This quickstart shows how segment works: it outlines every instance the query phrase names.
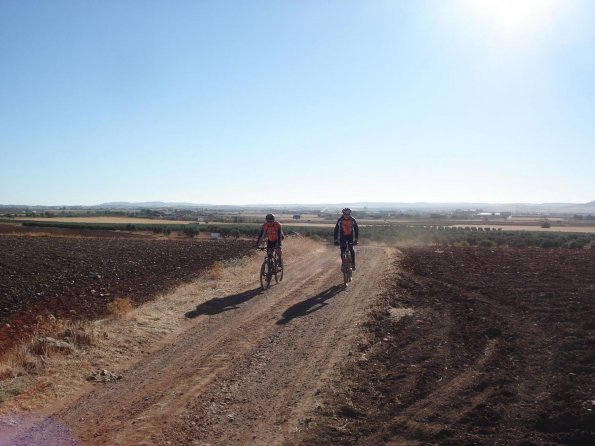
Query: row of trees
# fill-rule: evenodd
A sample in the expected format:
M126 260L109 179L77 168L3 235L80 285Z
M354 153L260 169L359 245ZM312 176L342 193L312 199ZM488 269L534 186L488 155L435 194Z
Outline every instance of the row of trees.
M380 226L361 226L359 240L392 245L441 245L495 247L517 247L566 248L579 249L593 246L595 239L595 233L576 233L521 231L507 231L472 226L468 227L397 225L384 225ZM169 225L143 224L107 224L85 223L43 222L23 222L27 226L45 226L81 229L122 230L131 232L139 230L150 231L156 234L170 235L174 231L178 231L189 237L196 237L200 232L217 233L223 238L232 237L237 238L241 237L257 239L260 229L260 224L231 224L219 225L215 224L203 225L191 224ZM287 234L294 233L320 240L333 241L333 227L307 227L284 225L284 229Z
M428 227L398 226L400 227L374 227L366 228L362 233L362 238L389 244L407 244L457 246L504 247L514 247L521 248L530 247L553 248L567 248L578 249L592 246L595 239L595 234L552 232L520 231L483 230L473 227L466 228Z
M406 226L364 226L360 228L360 240L364 242L371 242L392 245L427 245L497 247L512 247L523 248L527 247L580 249L592 246L595 241L595 234L552 232L518 231L506 231L487 228L469 227L425 226ZM333 228L325 227L302 227L285 225L284 229L286 233L296 232L303 236L330 242L333 242ZM259 232L260 227L256 225L219 226L215 225L209 225L208 230L214 232L221 232L223 236L238 236L256 238Z

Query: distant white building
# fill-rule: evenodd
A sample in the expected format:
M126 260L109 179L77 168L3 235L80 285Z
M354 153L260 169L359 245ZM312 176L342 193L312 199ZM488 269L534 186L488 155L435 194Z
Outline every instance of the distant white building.
M489 218L489 217L493 218L504 219L508 219L512 216L510 212L480 212L476 214L476 216L484 218Z

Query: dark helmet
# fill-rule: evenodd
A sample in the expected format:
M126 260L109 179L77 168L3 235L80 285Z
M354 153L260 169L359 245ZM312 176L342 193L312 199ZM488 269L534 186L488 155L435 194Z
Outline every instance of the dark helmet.
M275 221L275 216L272 214L267 214L266 217L266 221L271 222Z
M351 209L349 208L344 208L342 211L343 214L347 214L350 215L351 213Z

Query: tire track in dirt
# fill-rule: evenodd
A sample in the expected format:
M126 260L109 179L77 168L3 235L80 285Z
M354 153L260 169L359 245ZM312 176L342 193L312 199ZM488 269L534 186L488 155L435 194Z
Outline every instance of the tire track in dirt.
M420 370L419 375L411 382L400 386L405 395L414 388L424 388L423 396L417 395L415 399L402 402L402 409L391 421L400 426L403 432L423 432L427 435L439 436L447 432L453 424L483 404L490 398L494 391L490 386L480 390L482 380L487 372L502 356L500 341L497 336L493 338L483 337L482 346L477 353L466 358L462 368L460 355L461 351L459 336L465 331L459 310L434 302L429 305L425 303L416 309L415 322L417 329L426 324L431 326L431 332L411 341L407 349L424 352L422 363L412 364L415 370ZM487 299L476 292L471 293L445 282L430 278L409 277L409 281L422 281L426 287L430 284L434 287L446 288L456 301L469 302ZM404 436L394 434L389 445L407 444L409 440ZM425 375L423 371L437 370L442 369L438 376ZM505 310L501 307L501 312L497 312L499 321L504 319ZM446 300L447 296L436 296L440 300ZM401 277L408 276L401 270Z
M231 370L228 376L202 394L173 427L156 439L156 443L187 444L194 440L210 444L281 444L291 440L308 421L306 414L314 410L319 403L316 398L320 389L327 384L338 362L349 354L348 347L371 294L364 281L357 276L348 292L342 292L338 255L334 251L330 253L338 258L330 269L328 258L321 256L322 264L311 260L307 263L319 271L312 276L319 276L316 281L309 275L294 279L299 286L285 295L283 310L274 312L275 328L257 347ZM382 261L382 256L371 256L367 250L361 250L362 265L361 277L371 276L367 272L377 270Z
M129 369L121 381L96 388L53 416L58 422L69 427L82 445L121 445L190 444L194 441L209 444L281 444L300 430L300 423L307 423L305 415L315 408L317 392L330 378L338 362L349 354L349 348L365 310L378 292L376 280L381 277L387 255L383 248L363 247L359 250L359 268L352 284L345 292L338 286L341 282L338 250L326 246L309 257L287 264L283 282L262 293L253 286L256 281L246 285L247 291L205 304L186 314L192 319L187 330ZM36 430L13 444L36 444L46 436L43 430Z

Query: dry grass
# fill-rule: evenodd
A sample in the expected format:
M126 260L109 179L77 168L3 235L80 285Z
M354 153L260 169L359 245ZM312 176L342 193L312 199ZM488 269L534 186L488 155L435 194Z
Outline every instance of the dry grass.
M308 238L302 237L296 237L285 240L283 246L284 258L290 259L295 258L300 258L306 255L308 255L316 251L321 248L321 244L312 240Z
M0 233L0 237L4 236L17 237L49 237L53 235L49 232L36 232L30 231L32 232L12 231L14 232L6 233Z
M40 316L36 318L36 323L31 332L30 337L8 352L3 352L0 364L0 414L16 408L29 409L28 401L36 401L38 389L44 389L53 390L52 382L55 376L54 365L71 362L71 358L80 355L82 351L94 345L95 334L89 331L88 324L59 319L51 315Z
M64 354L65 352L75 348L87 347L93 345L94 339L93 334L87 331L85 323L59 319L51 315L41 315L36 318L36 323L31 332L30 336L12 350L8 352L3 352L0 363L0 370L7 367L14 369L22 368L31 369L31 363L36 361L35 356L50 357L54 353Z
M115 319L122 319L128 316L132 312L133 308L132 300L129 298L116 298L111 302L107 304L107 311L110 316Z
M262 259L262 252L255 253L251 256L217 263L196 281L182 286L165 295L157 296L154 300L136 308L126 299L114 305L114 316L93 322L75 324L51 317L39 318L35 333L31 340L4 357L0 364L0 414L15 411L37 411L52 406L57 399L66 399L75 395L83 386L88 385L87 377L99 368L125 375L126 371L145 355L158 350L166 342L175 342L174 338L195 324L201 323L201 318L188 319L184 315L206 301L245 291L247 284L259 285L259 270ZM286 267L290 268L293 260L310 254L320 248L320 244L304 237L285 240L283 252ZM67 353L35 348L35 344L41 337L52 337L69 343L74 347Z
M224 277L224 267L223 263L218 261L213 264L210 269L210 276L211 280L222 280Z
M7 363L3 364L0 364L0 381L4 381L8 379L12 378L16 376L16 371L14 367Z

